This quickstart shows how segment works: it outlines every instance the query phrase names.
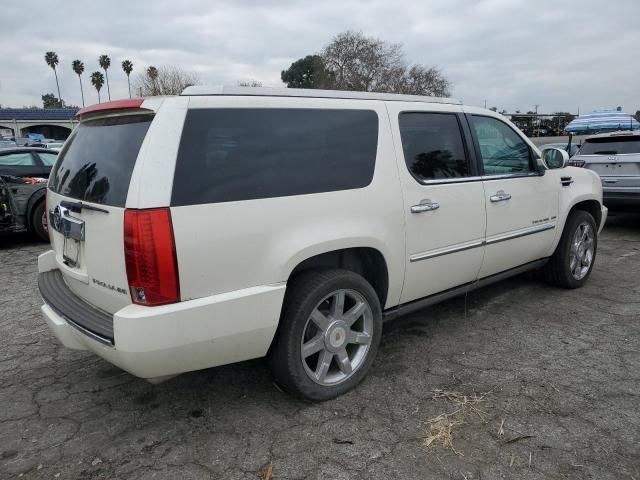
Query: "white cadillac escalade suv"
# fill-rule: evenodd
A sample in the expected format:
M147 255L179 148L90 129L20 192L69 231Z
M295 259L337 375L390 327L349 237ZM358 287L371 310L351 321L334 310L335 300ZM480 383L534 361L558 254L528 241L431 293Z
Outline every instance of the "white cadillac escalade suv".
M448 99L399 95L290 89L188 87L181 96L109 102L85 108L78 113L80 123L63 147L49 180L47 201L52 249L38 257L39 281L45 321L60 341L69 348L89 350L136 376L157 382L184 372L267 356L277 382L289 392L314 400L330 399L354 387L366 374L376 355L384 321L530 269L542 269L548 282L567 289L583 286L593 267L599 234L607 215L598 174L582 168L567 167L567 152L551 149L541 153L520 131L498 114Z

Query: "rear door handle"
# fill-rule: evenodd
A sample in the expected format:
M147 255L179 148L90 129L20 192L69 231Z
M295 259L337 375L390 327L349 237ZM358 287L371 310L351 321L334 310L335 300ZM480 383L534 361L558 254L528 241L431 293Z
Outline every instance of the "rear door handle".
M502 190L500 190L495 194L490 197L491 202L498 202L505 201L511 199L511 195L507 193Z
M419 213L436 210L440 207L439 203L431 201L427 199L428 200L422 200L420 204L411 207L411 213Z

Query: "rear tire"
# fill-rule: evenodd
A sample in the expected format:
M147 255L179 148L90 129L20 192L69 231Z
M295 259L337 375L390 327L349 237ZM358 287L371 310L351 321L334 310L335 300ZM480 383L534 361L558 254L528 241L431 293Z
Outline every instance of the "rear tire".
M562 236L554 254L543 270L545 280L552 285L570 289L582 287L586 282L590 275L595 261L597 249L597 227L593 216L584 210L575 210L567 220Z
M48 220L46 215L45 206L45 202L43 201L38 203L35 207L32 212L31 221L31 228L33 233L42 241L49 242L48 225Z
M309 400L321 401L337 397L356 386L366 375L377 353L382 331L382 312L377 293L364 278L350 271L337 270L319 270L301 274L293 279L288 286L277 335L269 355L269 362L276 381L287 392Z

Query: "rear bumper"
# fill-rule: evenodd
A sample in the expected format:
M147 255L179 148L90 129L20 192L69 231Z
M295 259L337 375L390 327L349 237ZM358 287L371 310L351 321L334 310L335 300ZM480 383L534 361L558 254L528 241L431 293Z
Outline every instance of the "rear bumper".
M640 188L636 191L630 191L624 192L603 190L603 203L612 210L619 210L636 209L640 208Z
M46 302L41 309L46 323L62 344L73 349L89 350L115 365L138 377L150 379L261 357L266 354L275 333L279 319L285 288L285 283L254 287L228 293L156 307L130 305L113 314L113 345L106 344L68 318L60 308Z

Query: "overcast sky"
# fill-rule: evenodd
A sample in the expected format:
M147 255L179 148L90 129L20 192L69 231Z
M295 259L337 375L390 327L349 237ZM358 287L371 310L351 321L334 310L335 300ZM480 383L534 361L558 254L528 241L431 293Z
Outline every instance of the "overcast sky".
M0 8L0 104L6 106L41 105L41 94L56 91L53 71L44 63L44 52L54 49L60 57L59 74L62 97L68 104L81 104L78 80L71 69L71 61L77 58L85 63L84 83L86 104L97 102L97 96L88 79L91 72L98 70L97 56L107 54L111 57L110 82L112 99L128 96L125 76L119 65L124 58L134 63L134 75L150 65L174 65L197 73L203 84L236 84L238 80L256 79L268 86L281 86L280 71L302 56L317 52L339 32L350 29L394 43L403 43L407 62L438 66L452 82L452 94L467 104L493 106L510 111L531 110L539 103L539 112L567 111L583 113L597 108L622 106L625 111L640 111L640 0L461 0L369 1L323 0L318 2L279 0L264 2L243 0L141 1L5 1Z

